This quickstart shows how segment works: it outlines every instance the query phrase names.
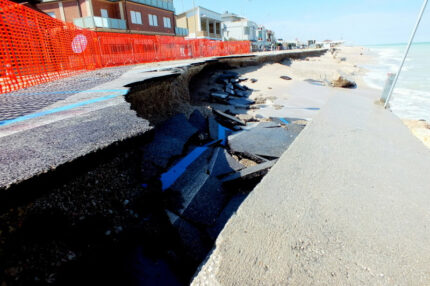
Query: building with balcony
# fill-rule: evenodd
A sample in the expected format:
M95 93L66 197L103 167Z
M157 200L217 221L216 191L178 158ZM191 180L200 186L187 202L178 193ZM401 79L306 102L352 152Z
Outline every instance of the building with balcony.
M38 9L53 17L64 21L73 23L79 27L91 29L99 31L120 32L127 32L154 35L175 35L179 32L182 37L188 32L182 29L177 29L175 20L173 0L43 0L37 6Z
M256 23L245 18L229 12L226 12L221 16L222 20L222 30L223 40L226 41L230 40L249 41L252 43L250 44L257 42L257 29L258 27Z
M188 29L189 33L188 38L196 38L218 40L222 40L221 21L222 23L221 14L218 13L199 6L176 16L176 22L177 26L181 28Z

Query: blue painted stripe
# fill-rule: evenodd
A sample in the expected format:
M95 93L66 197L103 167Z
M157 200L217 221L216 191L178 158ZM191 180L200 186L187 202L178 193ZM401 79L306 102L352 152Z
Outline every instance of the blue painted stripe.
M122 94L123 95L127 93L128 91L129 90L119 89L110 89L106 90L82 90L62 91L42 92L30 93L26 93L12 94L10 95L6 94L3 95L7 96L23 96L34 95L53 94L66 94L85 93L105 93L103 92L115 93L117 92Z
M182 174L186 171L187 167L193 163L202 153L209 149L207 148L209 147L198 147L195 149L167 172L161 175L162 189L164 191L171 187Z
M283 118L279 118L280 121L288 125L289 123L290 125L290 122Z
M64 111L83 106L99 102L108 100L122 95L116 94L118 95L111 95L80 102L73 104L60 107L40 112L30 114L19 117L12 119L1 121L0 122L0 126L3 126L18 122L21 122L26 120L35 118L47 115Z
M285 107L283 108L292 109L298 109L313 110L320 110L320 108L312 107Z
M233 131L228 128L227 128L220 124L218 124L218 140L221 140L221 145L225 146L227 143L227 136L234 133Z

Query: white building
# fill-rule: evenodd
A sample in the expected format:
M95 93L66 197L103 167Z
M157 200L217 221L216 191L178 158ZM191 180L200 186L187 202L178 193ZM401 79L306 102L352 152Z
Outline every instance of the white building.
M177 27L188 29L189 33L189 38L200 38L216 40L222 40L221 21L221 14L218 13L199 6L195 8L180 14L176 16L176 21Z
M245 18L231 13L226 12L220 17L222 18L223 36L223 40L227 41L230 40L248 41L255 42L257 41L257 29L258 27L256 23Z

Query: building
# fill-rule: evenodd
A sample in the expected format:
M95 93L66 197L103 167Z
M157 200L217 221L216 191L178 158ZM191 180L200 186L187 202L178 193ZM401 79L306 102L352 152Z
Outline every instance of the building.
M218 13L199 6L194 8L176 16L176 23L179 28L188 29L189 33L189 38L211 39L214 40L222 40L221 21L222 23L221 14Z
M250 44L257 42L257 29L258 27L256 23L245 18L229 12L226 12L221 16L222 20L222 30L223 40L226 41L230 40L249 41L252 43Z
M175 35L186 36L187 30L176 28L173 0L42 0L36 7L54 18L73 23L79 27L91 29L98 31L121 32L128 32L154 35Z

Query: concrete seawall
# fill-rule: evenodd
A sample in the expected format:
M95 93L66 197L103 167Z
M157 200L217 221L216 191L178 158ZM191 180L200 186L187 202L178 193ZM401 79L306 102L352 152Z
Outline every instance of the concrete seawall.
M428 246L430 239L428 206L430 202L430 151L424 147L394 115L374 104L372 99L346 94L333 96L319 114L306 128L270 172L248 197L228 223L218 238L212 253L196 275L192 285L425 285L430 284L430 252Z

